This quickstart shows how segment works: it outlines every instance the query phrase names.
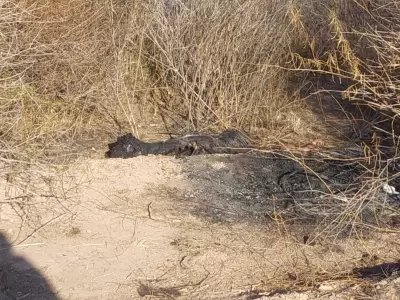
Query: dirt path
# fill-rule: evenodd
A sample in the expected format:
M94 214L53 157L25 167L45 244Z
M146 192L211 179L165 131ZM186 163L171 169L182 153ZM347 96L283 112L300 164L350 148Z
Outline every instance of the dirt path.
M0 265L2 269L0 299L180 299L315 299L322 295L327 299L345 299L355 291L346 288L338 297L339 283L333 282L303 293L295 292L270 294L266 291L276 285L289 286L281 280L293 276L300 279L304 274L319 273L332 269L344 271L359 264L363 254L376 255L381 259L391 259L399 254L398 235L393 233L384 234L379 241L375 238L342 240L333 245L319 243L308 245L302 242L311 229L306 222L282 222L278 219L271 220L274 205L260 187L264 185L273 190L274 183L265 181L269 173L278 173L283 164L274 164L267 168L256 158L250 160L244 156L202 156L183 159L164 157L141 157L124 160L91 159L79 161L69 169L50 173L41 169L30 177L26 174L15 173L7 176L8 182L1 181L2 196L0 213L1 251ZM385 281L385 294L396 295L399 282ZM31 185L21 186L20 176L27 183L27 175ZM378 288L373 292L381 296L383 291ZM262 171L265 177L255 176ZM294 166L287 164L289 171Z

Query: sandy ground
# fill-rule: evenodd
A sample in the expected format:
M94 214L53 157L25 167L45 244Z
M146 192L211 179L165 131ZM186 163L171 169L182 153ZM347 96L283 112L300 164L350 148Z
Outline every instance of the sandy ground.
M205 157L195 157L181 160L170 157L139 157L132 159L83 159L66 169L8 173L1 181L0 216L0 299L94 299L303 299L350 299L356 295L362 295L371 299L400 299L399 280L388 280L378 283L339 281L329 281L306 288L299 283L296 291L284 289L289 286L287 278L295 277L294 282L313 274L322 274L331 269L344 271L359 264L365 252L375 260L399 258L398 233L387 233L366 239L347 239L332 245L327 244L305 245L301 242L308 226L293 225L298 228L291 233L291 228L278 220L272 221L253 213L258 210L262 213L261 199L250 205L259 195L247 193L245 187L249 180L240 168L231 168L223 157L210 160ZM233 181L239 188L229 189Z

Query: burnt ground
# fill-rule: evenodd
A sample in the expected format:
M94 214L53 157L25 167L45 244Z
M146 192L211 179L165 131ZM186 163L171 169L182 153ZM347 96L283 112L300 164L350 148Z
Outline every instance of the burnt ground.
M388 170L392 166L398 167L396 163L386 164L383 170L374 166L376 159L373 155L368 162L360 148L344 148L336 151L299 153L295 154L282 150L275 152L255 148L244 134L235 130L223 132L219 135L198 134L179 137L157 142L144 142L131 135L120 136L116 142L109 144L109 149L106 153L106 158L126 158L152 155L175 156L190 189L186 191L178 191L174 188L161 186L159 193L176 199L174 206L178 212L189 203L188 209L192 215L213 223L233 224L240 223L271 225L282 222L298 236L302 236L303 243L313 243L315 238L323 232L325 237L343 238L355 234L364 236L369 234L371 227L398 227L399 220L400 197L396 195L389 195L383 191L383 184L387 183L389 177L395 177L395 170ZM368 179L378 175L384 180L380 183L372 179L368 184ZM389 184L399 189L396 179Z
M360 200L358 211L353 215L341 218L343 211L351 207L351 197L360 192L365 181L365 177L368 173L361 163L356 162L316 158L291 158L285 157L281 154L262 154L248 153L233 155L216 155L198 156L176 159L182 168L183 173L191 189L189 193L181 195L176 205L186 205L190 202L191 213L213 222L232 223L240 222L249 223L274 223L278 217L295 227L299 225L310 226L310 230L318 225L332 225L339 222L342 227L340 234L346 236L347 232L345 222L352 223L352 218L360 224L388 224L392 223L391 209L395 210L399 203L397 199L391 199L379 189L370 195L376 198ZM382 207L390 202L390 208L386 213ZM168 189L163 187L163 193Z

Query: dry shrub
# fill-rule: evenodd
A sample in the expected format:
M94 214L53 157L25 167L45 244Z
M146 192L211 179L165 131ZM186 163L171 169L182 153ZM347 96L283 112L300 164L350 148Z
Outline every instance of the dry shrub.
M343 195L344 209L328 227L323 227L319 234L334 237L349 229L352 234L357 236L360 228L365 228L366 222L368 230L379 230L388 225L384 223L383 215L389 216L395 224L400 212L392 204L398 200L391 199L382 190L382 184L387 183L399 189L398 145L399 141L399 88L400 84L399 61L400 6L397 1L390 0L370 1L356 1L336 0L309 1L295 0L285 8L292 27L290 47L290 58L287 62L275 60L282 68L290 71L287 78L299 88L306 82L313 82L317 77L319 92L334 90L352 105L352 111L343 111L343 114L350 114L352 119L362 118L371 130L369 140L363 141L365 177L359 191ZM356 133L354 142L360 142ZM366 216L370 220L365 222Z
M146 31L145 56L153 81L167 88L160 91L158 103L163 109L177 112L186 117L188 128L204 129L209 126L220 128L241 128L251 132L262 129L268 129L268 134L271 138L278 134L295 132L300 133L307 128L301 104L296 102L296 95L288 90L288 72L279 67L289 61L291 45L295 39L288 10L291 6L291 1L240 1L216 0L196 1L192 0L180 1L170 1L150 1L151 13L151 20Z
M162 114L177 115L188 122L178 124L181 128L202 130L207 129L240 128L253 133L267 130L269 138L281 139L288 134L303 136L313 134L306 122L311 118L298 99L297 91L289 91L287 84L288 72L279 67L290 59L290 50L294 41L292 18L288 13L291 1L151 1L81 1L22 0L17 2L5 1L3 8L1 51L4 61L0 73L3 80L2 104L4 115L2 119L3 140L14 153L21 153L32 146L41 157L49 154L48 147L64 149L63 145L94 138L104 143L110 136L127 130L139 135L137 119L156 104Z
M294 51L293 56L294 67L301 72L312 72L320 75L328 75L331 79L342 83L341 87L342 97L357 105L367 112L369 108L377 111L384 117L393 117L398 114L397 106L399 102L398 94L399 78L399 39L398 35L400 23L398 17L400 10L397 1L390 0L372 1L315 1L312 5L312 9L299 5L296 11L299 22L300 33L304 42L296 45L304 51Z
M1 74L3 86L4 107L19 106L22 98L32 97L24 108L35 108L37 112L47 112L50 103L68 112L51 116L57 126L50 130L53 140L78 139L126 130L138 133L137 122L138 112L150 109L154 101L162 113L176 114L186 121L186 129L201 129L241 128L251 133L258 133L279 139L290 133L290 139L315 135L315 128L306 123L311 120L309 112L299 99L299 89L309 78L310 74L328 75L345 83L341 88L352 101L367 104L375 109L396 111L396 13L396 3L389 0L371 3L364 1L304 1L300 0L270 1L253 0L231 1L226 0L210 1L176 0L154 1L81 1L22 0L17 2L6 1L2 7ZM6 136L17 144L22 143L31 120L21 130L18 122L13 128L13 134ZM4 119L21 119L21 109L10 109ZM9 132L10 121L5 121L2 130ZM37 119L35 127L43 127ZM36 136L33 129L30 136Z
M133 91L139 87L133 79L137 65L137 38L139 30L136 22L137 6L135 1L51 1L47 0L37 1L25 0L16 2L12 1L4 1L0 22L1 30L0 51L2 59L0 74L2 88L1 95L1 135L3 147L19 156L28 150L30 158L49 157L54 149L59 149L58 153L71 150L76 143L88 139L104 141L104 135L129 128L134 131L136 108L132 105L139 94ZM32 156L32 151L39 155Z
M285 137L302 139L315 134L315 128L307 124L312 118L299 99L297 89L292 89L291 83L294 52L301 49L304 54L316 52L326 55L325 47L318 45L331 30L322 11L328 11L324 4L317 1L311 3L300 1L191 1L118 1L40 1L24 0L17 3L8 0L6 7L10 20L3 22L5 38L1 46L9 64L2 68L1 76L15 78L4 83L11 86L11 92L2 96L15 104L23 100L14 94L33 97L23 109L31 108L33 113L43 112L49 116L19 122L13 128L13 134L6 136L18 144L23 144L28 130L32 139L37 134L28 127L49 127L49 123L41 124L43 119L55 119L53 128L39 134L50 135L45 140L71 141L129 130L138 134L137 119L139 111L149 110L155 101L161 112L178 115L187 121L182 125L191 130L237 128L279 140ZM47 110L52 102L64 112L50 115ZM22 120L21 109L7 117ZM307 76L297 71L300 75L299 82L303 82ZM8 128L11 121L7 121L2 126ZM308 44L316 46L309 51ZM21 91L16 91L16 86L20 86Z

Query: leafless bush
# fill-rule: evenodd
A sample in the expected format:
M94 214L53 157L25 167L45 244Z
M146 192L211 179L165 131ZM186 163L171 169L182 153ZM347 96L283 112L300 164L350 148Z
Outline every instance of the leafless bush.
M305 71L328 75L335 80L345 82L341 91L344 98L361 107L368 107L380 112L384 117L394 117L398 114L399 56L399 41L398 34L400 27L398 20L400 9L396 1L387 0L379 1L323 1L313 4L315 10L304 7L297 10L299 24L301 25L305 43L303 45L306 51L302 53L293 53L294 65L298 67L296 71ZM313 24L309 20L314 20Z
M170 110L176 110L188 117L188 128L203 128L211 125L226 128L243 128L249 131L256 129L278 130L287 132L305 129L301 114L297 113L301 106L294 101L296 97L288 91L288 73L277 66L285 64L289 59L291 46L295 39L288 10L291 6L291 1L228 1L224 0L212 1L173 1L150 1L152 9L151 21L146 32L145 55L152 77L161 85L169 88L161 95L161 105Z
M138 67L136 45L139 30L136 22L137 6L133 1L109 1L91 2L76 0L67 2L63 1L25 1L5 1L1 9L0 25L1 29L0 50L1 59L0 74L2 87L1 94L1 115L0 132L2 147L15 157L32 158L44 158L70 152L76 142L88 139L101 139L106 133L121 130L121 126L135 130L136 123L134 118L136 111L132 104L136 100L134 90L140 86L133 82L134 72Z

